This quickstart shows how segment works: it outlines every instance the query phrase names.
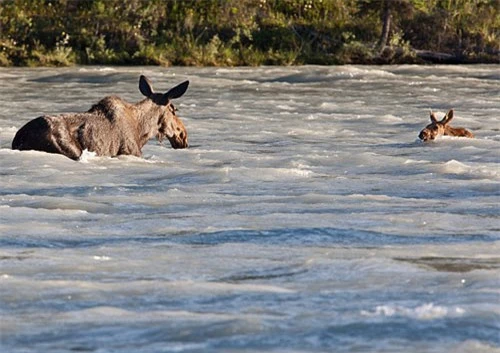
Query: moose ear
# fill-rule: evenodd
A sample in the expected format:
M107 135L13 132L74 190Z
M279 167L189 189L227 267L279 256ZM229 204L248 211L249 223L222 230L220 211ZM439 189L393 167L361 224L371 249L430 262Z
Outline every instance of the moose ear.
M454 113L453 109L450 109L443 119L442 122L445 124L447 124L453 119Z
M140 78L139 83L139 87L140 91L144 96L149 97L153 94L153 91L152 86L149 80L143 75L141 75Z
M430 112L430 118L431 122L436 123L437 121L437 119L435 113L432 112L432 109Z
M163 98L169 101L169 100L181 97L186 91L188 87L189 83L189 81L184 81L184 82L174 87L164 94Z

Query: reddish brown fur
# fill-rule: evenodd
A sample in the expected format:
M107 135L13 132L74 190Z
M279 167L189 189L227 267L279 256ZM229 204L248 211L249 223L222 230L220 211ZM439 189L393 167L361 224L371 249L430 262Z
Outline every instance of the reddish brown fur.
M448 125L453 118L454 112L451 108L441 121L438 121L434 113L432 111L430 114L431 124L427 125L419 134L419 138L424 141L435 140L439 135L473 138L474 136L471 132L462 127L454 128Z
M147 98L135 104L131 104L116 96L105 97L85 113L75 113L56 116L42 116L30 121L17 132L12 144L12 149L25 150L36 150L62 154L72 159L77 160L85 149L95 153L100 156L132 155L141 156L141 150L148 140L156 136L160 141L165 137L169 140L173 148L188 148L187 132L183 124L176 115L176 110L170 100L182 96L187 89L189 82L185 81L165 93L154 93L151 85L146 77L140 76L139 89Z

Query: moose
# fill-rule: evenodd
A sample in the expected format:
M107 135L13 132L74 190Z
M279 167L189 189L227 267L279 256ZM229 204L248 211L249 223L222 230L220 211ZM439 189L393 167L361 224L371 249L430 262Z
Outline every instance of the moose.
M455 128L448 125L453 118L454 112L451 108L440 122L435 115L431 110L430 115L431 124L427 125L419 134L419 138L425 142L430 140L434 140L440 135L461 137L474 138L474 135L469 131L464 128L459 127Z
M182 97L188 87L190 81L185 81L172 88L165 93L155 93L149 80L142 74L139 80L139 90L146 98L134 104L129 103L117 96L107 96L91 107L86 113L72 113L53 116L44 115L30 121L17 132L12 143L12 149L21 150L35 150L64 155L74 160L78 160L85 149L99 156L106 156L115 157L119 155L132 155L140 157L142 148L151 138L156 137L161 142L166 137L174 149L188 148L187 132L185 126L176 114L176 109L170 100Z

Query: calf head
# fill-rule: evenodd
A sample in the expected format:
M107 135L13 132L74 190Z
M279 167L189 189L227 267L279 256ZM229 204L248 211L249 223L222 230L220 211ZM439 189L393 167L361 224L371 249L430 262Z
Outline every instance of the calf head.
M419 134L419 138L425 142L426 141L437 139L436 138L441 135L444 135L448 124L452 120L453 116L453 110L449 110L448 112L441 121L438 121L435 114L431 110L430 115L431 124L427 125Z
M141 93L152 101L155 105L155 116L158 116L157 127L158 125L157 137L160 142L166 137L174 149L188 147L187 131L184 125L176 114L176 109L172 103L171 100L182 96L186 91L190 81L186 81L174 87L165 93L155 93L150 82L145 76L141 75L139 83L139 88Z

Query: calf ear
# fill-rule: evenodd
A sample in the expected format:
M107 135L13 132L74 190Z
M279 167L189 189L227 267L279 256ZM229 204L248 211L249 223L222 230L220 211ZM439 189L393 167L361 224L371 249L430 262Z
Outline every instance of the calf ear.
M432 112L432 109L430 112L430 118L431 122L436 123L437 121L437 119L435 113Z
M140 91L144 96L149 97L153 94L153 91L152 86L149 80L143 75L141 75L140 78L139 83L139 87Z
M188 87L189 83L189 81L185 81L180 84L174 87L164 94L163 99L168 102L169 100L181 97L186 91Z
M453 118L454 114L454 112L453 109L449 110L447 114L445 116L442 121L444 124L448 124Z

